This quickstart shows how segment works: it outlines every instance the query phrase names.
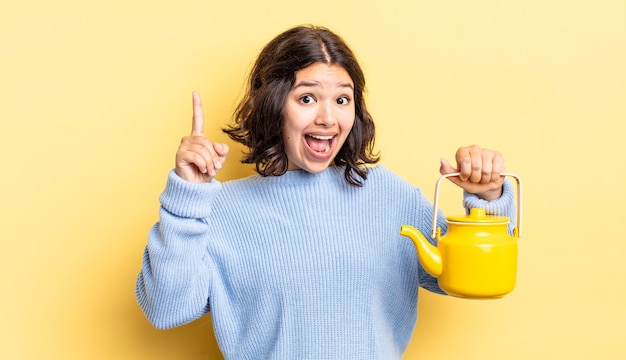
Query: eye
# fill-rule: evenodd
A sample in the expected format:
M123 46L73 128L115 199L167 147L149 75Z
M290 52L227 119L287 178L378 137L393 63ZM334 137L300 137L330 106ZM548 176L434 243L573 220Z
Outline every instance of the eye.
M347 96L342 96L336 100L337 104L341 105L345 105L349 103L350 102L350 98Z
M305 104L309 104L313 102L314 102L314 98L310 95L302 95L304 96L300 97L300 101Z

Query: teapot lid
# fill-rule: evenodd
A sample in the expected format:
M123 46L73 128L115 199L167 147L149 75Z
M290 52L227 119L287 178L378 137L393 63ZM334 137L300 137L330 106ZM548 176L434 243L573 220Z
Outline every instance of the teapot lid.
M446 219L452 222L473 223L490 224L509 223L509 217L491 215L487 215L485 209L481 208L471 208L469 215L455 216L451 216Z

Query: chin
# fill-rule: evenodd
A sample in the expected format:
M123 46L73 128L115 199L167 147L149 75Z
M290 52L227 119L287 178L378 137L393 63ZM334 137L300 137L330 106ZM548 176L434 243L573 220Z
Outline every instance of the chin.
M332 162L327 162L329 163L322 163L306 164L302 164L304 165L300 167L300 169L314 174L323 172L331 166L332 166Z
M330 165L325 165L327 166L320 166L310 167L304 168L304 170L310 173L314 173L313 174L324 172Z

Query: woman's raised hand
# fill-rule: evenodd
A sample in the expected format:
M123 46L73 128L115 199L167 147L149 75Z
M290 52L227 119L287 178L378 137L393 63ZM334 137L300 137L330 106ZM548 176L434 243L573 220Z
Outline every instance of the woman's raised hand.
M225 161L229 151L228 145L221 143L214 143L204 135L204 118L203 109L200 97L197 92L193 92L192 97L193 111L191 135L183 137L176 154L176 164L175 171L179 177L191 182L207 182L211 181L222 167Z
M470 193L476 194L480 198L486 200L494 200L500 197L502 193L503 178L501 174L505 169L505 163L503 157L499 152L481 148L475 145L464 147L460 147L456 153L456 158L457 168L453 168L447 160L442 158L441 161L440 173L443 175L451 173L459 172L461 176L455 177L449 177L448 179Z

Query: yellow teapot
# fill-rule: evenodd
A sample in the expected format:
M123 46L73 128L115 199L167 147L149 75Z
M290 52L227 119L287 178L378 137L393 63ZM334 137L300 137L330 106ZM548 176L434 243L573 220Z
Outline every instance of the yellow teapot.
M448 230L445 235L441 236L441 228L436 228L436 218L440 183L445 178L459 175L459 173L445 174L437 180L433 209L432 238L437 238L438 246L434 246L414 227L406 225L401 227L400 234L408 237L414 242L419 260L426 271L433 276L438 278L440 288L448 294L456 297L476 299L493 299L502 297L513 290L516 282L517 264L517 240L521 235L521 180L517 175L503 172L502 176L511 176L517 180L517 213L516 226L511 237L508 232L509 217L486 215L485 209L472 207L468 215L447 217Z

